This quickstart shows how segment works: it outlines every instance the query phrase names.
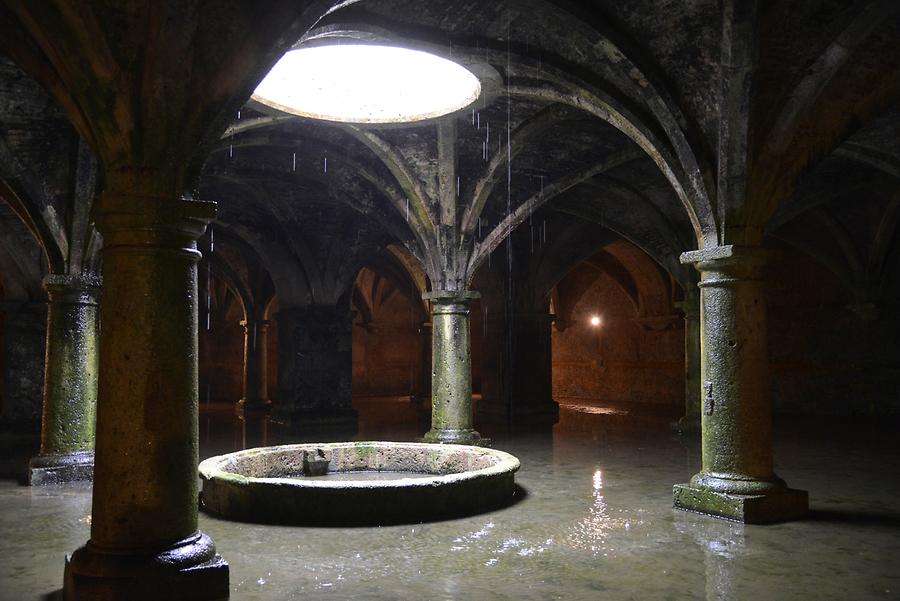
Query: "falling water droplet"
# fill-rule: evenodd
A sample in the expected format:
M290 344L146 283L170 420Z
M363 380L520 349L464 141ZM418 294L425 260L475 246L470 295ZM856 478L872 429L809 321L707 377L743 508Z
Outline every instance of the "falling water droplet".
M407 224L409 221L409 198L406 198L406 218Z
M328 163L327 156L328 155L324 156L324 173L327 174L328 168Z
M293 161L292 170L295 171L296 171L296 152L294 152L293 155Z
M233 156L233 144L230 144L229 147L229 158L232 158Z

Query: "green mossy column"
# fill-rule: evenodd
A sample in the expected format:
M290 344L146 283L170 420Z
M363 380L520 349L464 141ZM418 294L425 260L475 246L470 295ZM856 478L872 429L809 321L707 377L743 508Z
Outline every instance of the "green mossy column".
M700 431L701 423L701 327L700 314L700 291L694 287L685 291L685 299L676 305L684 312L685 353L684 357L685 367L685 415L674 425L677 430L684 433L696 433Z
M426 443L477 444L483 440L473 427L470 321L470 302L479 296L473 292L435 291L422 296L432 304L432 419L431 430L423 436Z
M767 255L763 248L722 246L682 254L682 263L692 263L703 274L699 286L701 290L702 470L687 484L674 486L674 503L676 507L750 523L766 523L793 519L804 514L808 508L807 493L790 489L774 474L772 442L772 410L768 377L766 327L766 305L761 274Z
M107 189L95 209L96 224L104 239L102 323L91 536L86 545L75 551L66 565L64 589L65 599L218 599L228 596L228 565L216 553L212 539L198 531L198 338L197 265L200 255L195 242L215 214L215 204L178 199L162 194L144 196L126 191L153 189L143 181L130 184L107 175Z
M100 289L100 278L92 275L48 275L44 282L49 297L48 310L40 454L31 460L29 466L29 481L33 486L91 479L93 470L98 358L98 297Z

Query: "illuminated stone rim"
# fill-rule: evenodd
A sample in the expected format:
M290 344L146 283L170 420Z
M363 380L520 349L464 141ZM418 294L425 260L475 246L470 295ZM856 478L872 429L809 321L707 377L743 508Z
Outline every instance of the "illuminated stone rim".
M478 76L461 64L433 53L397 46L354 42L304 47L287 52L257 87L252 97L254 101L281 112L325 121L365 124L391 124L414 123L447 115L468 108L482 95L482 84Z
M414 523L484 512L513 503L516 492L514 476L520 466L519 459L505 452L473 446L390 442L347 442L343 443L315 443L256 448L210 458L202 462L199 468L202 485L201 501L203 510L218 517L242 521L287 524L365 524ZM430 477L377 480L335 481L303 478L304 466L325 456L329 472L356 471L395 471L434 474Z

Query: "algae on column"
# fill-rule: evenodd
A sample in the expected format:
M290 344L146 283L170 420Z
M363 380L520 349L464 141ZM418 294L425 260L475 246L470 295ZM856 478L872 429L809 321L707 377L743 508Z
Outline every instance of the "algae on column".
M701 402L702 452L702 469L689 483L674 486L674 503L676 507L750 523L766 523L794 519L806 513L808 506L807 492L790 489L774 472L772 441L772 407L768 374L766 332L766 311L761 272L769 254L764 249L755 247L722 246L684 253L681 258L683 263L692 263L701 273L702 396Z
M101 283L100 277L92 274L76 275L50 274L43 281L49 297L40 454L29 462L29 483L33 485L53 484L70 481L91 480L93 472L98 363L98 301Z
M432 302L432 420L431 429L424 437L425 442L466 444L477 444L483 439L473 428L470 316L470 302L479 296L474 292L436 291L422 295L424 299Z

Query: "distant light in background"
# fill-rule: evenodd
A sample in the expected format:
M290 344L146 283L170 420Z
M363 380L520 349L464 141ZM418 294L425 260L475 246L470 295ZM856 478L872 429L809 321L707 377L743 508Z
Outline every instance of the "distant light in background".
M595 315L591 317L589 321L591 326L595 327L599 327L602 323L602 321L600 317L596 315Z
M445 115L467 107L478 99L481 93L481 84L478 78L464 66L435 54L399 47L359 44L341 44L302 48L287 52L276 64L255 90L253 99L272 108L300 116L339 122L362 123L396 123L413 122Z

